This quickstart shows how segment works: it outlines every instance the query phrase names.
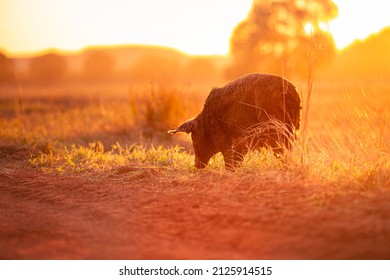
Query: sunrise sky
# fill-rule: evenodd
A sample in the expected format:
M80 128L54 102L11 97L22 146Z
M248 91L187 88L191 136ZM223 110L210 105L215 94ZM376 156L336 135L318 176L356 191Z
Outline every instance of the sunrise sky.
M173 47L189 54L201 55L212 54L227 54L229 50L229 38L234 27L247 16L252 0L122 0L0 0L0 51L12 56L27 55L53 48L66 51L82 49L87 46L100 45L143 44ZM356 39L363 39L371 33L378 32L384 27L390 25L390 18L388 14L390 7L389 0L334 0L339 8L339 17L330 23L330 30L334 37L338 48L343 48Z

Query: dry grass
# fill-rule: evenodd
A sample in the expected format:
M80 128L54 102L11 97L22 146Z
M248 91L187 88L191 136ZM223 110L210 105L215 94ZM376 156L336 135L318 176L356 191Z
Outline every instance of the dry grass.
M84 88L25 88L22 96L16 93L12 94L12 89L2 89L3 94L0 111L0 139L3 144L27 147L30 155L29 161L33 166L47 170L65 172L81 172L85 171L102 172L112 171L124 166L155 166L178 171L183 175L194 173L190 139L186 136L179 138L166 135L166 131L184 120L194 116L200 111L208 91L204 89L198 89L168 85L142 85L140 86L106 87L99 92ZM318 83L314 85L307 131L307 141L304 149L302 144L303 138L299 135L292 151L285 154L282 160L276 159L270 151L265 149L251 152L246 156L243 166L230 176L256 176L270 174L276 178L294 177L304 182L308 180L322 184L351 185L362 188L383 187L390 187L390 104L390 89L383 80L377 83ZM218 154L204 172L225 174L222 157ZM304 152L304 161L300 160Z
M204 90L169 85L150 86L124 87L42 88L24 88L23 95L9 93L0 96L0 223L3 233L0 237L0 254L3 259L243 259L389 259L390 167L389 87L385 83L365 84L354 83L346 84L317 82L313 88L305 149L299 134L292 150L278 159L267 148L248 153L242 166L235 172L225 171L222 155L215 156L206 170L195 170L189 135L174 137L165 132L200 111L209 88ZM171 106L185 107L182 111Z

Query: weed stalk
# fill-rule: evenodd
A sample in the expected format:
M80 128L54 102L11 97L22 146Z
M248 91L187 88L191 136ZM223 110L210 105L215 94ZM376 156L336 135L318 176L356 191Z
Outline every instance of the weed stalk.
M308 74L307 93L303 102L304 107L303 108L303 114L302 137L301 161L302 165L304 162L304 155L306 150L307 138L307 131L309 119L310 102L311 96L314 80L317 60L318 52L319 47L316 41L315 34L315 28L313 27L311 31L309 46L308 51Z

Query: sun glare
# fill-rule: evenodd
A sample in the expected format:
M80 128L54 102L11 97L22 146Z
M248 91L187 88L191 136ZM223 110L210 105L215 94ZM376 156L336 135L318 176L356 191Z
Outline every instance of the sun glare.
M312 23L309 22L305 24L304 29L305 33L310 35L311 34L315 31L315 28ZM329 32L329 28L327 24L324 22L320 22L318 26L319 29L324 32Z
M363 39L370 35L370 34L378 32L387 26L390 26L390 18L388 15L389 7L389 2L382 0L361 0L357 1L347 0L334 0L334 1L338 7L338 17L329 23L329 30L333 36L338 49L342 49L346 47L354 41L358 39Z
M306 34L312 34L314 30L312 29L314 28L312 24L308 22L308 23L305 24L304 29Z

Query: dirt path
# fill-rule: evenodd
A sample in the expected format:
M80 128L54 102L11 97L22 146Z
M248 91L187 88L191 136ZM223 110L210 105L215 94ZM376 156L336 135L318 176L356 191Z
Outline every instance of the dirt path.
M375 190L359 190L345 187L317 186L286 177L278 181L269 174L263 178L259 176L245 176L241 178L227 174L196 173L185 179L154 168L127 168L119 170L116 175L105 177L92 174L76 174L72 175L50 174L28 168L2 165L0 176L0 259L390 259L390 188L379 188Z

